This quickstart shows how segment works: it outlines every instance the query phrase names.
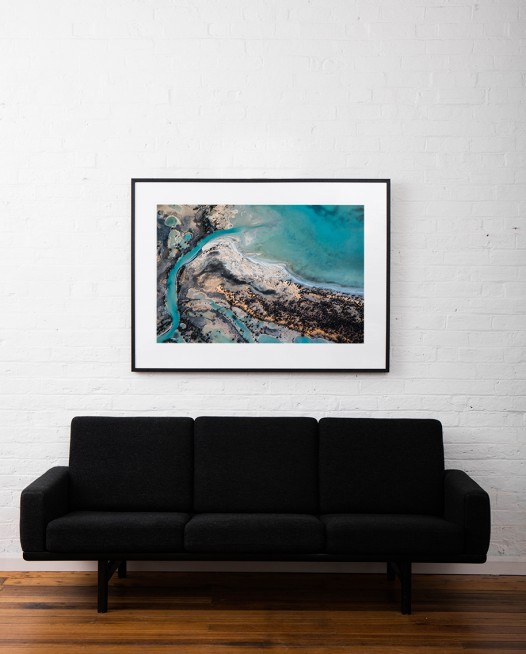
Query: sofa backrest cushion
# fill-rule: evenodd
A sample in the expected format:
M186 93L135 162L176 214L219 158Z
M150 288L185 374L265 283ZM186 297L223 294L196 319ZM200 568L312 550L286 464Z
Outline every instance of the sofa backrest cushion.
M286 418L202 417L195 420L194 445L195 449L194 490L194 507L196 512L228 512L316 513L318 508L317 487L317 462L318 444L316 420L311 418Z
M405 513L438 515L443 513L443 487L444 459L441 422L435 420L423 419L392 419L324 418L319 422L320 436L320 507L322 513Z
M193 420L189 418L125 417L77 417L72 420L70 452L71 505L75 509L158 511L189 511L192 505L193 447Z

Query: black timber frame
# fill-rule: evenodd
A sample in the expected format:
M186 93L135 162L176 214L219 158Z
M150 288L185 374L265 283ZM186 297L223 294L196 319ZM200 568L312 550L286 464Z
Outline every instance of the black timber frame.
M97 611L105 614L108 610L109 581L117 569L118 577L124 579L127 575L127 564L126 560L120 561L108 561L104 559L98 561L98 594ZM387 561L387 577L389 581L393 581L397 575L401 584L401 613L408 616L412 611L411 599L412 593L412 566L411 562L405 562Z
M125 578L127 575L127 564L126 560L117 561L102 559L98 561L98 592L97 611L100 613L106 613L108 609L108 599L109 581L117 569L118 572L118 578Z
M186 553L175 554L143 553L87 553L82 556L77 553L24 552L23 558L30 561L39 560L96 560L98 564L98 602L97 609L99 613L106 613L108 609L108 594L109 582L116 570L120 579L127 576L127 560L184 561L284 561L307 562L386 562L387 578L391 582L398 577L401 585L401 613L408 616L412 611L412 562L441 563L485 563L486 555L445 556L401 558L395 555L377 556L342 556L322 554L317 555L269 554L243 554L229 553L221 554L211 553L206 555Z

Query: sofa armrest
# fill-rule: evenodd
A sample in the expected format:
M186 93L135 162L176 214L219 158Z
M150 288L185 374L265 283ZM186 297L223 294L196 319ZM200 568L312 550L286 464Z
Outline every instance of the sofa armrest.
M460 470L446 470L444 480L444 517L448 520L464 527L465 537L465 554L486 555L489 547L491 525L490 502L488 494L472 479L464 472Z
M42 552L46 550L46 527L50 521L68 512L69 508L69 468L64 466L57 466L49 470L33 482L22 491L21 500L20 535L23 552Z

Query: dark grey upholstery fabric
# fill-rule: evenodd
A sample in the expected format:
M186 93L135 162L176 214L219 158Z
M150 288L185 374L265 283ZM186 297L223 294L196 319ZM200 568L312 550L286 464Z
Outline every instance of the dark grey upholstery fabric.
M280 418L203 417L195 419L194 506L196 512L295 513L316 513L318 509L317 490L317 459L318 445L316 420L309 418Z
M441 423L435 420L413 419L384 419L324 418L319 422L320 436L320 501L322 513L399 513L438 515L443 515L443 486L444 460Z
M189 518L189 514L160 512L125 512L75 511L48 523L46 540L48 552L108 552L133 553L178 552L183 551L183 540L184 526Z
M345 557L387 555L393 557L471 556L479 561L487 552L490 534L490 507L488 494L461 470L444 471L441 424L433 420L359 419L322 419L319 425L311 418L198 418L195 423L187 418L79 418L73 419L69 468L59 467L50 470L22 491L20 528L22 547L27 554L48 551L67 555L89 553L177 553L316 554L324 552Z
M383 515L377 514L365 515L355 514L349 515L338 514L321 516L326 528L327 552L332 553L367 554L393 554L408 555L423 554L427 555L459 553L463 551L463 529L459 525L434 516L418 515Z
M189 418L149 418L77 417L72 420L70 452L71 508L82 510L133 511L190 511L192 506L192 480L193 458L192 438L193 420Z
M185 549L189 552L285 553L289 552L304 553L312 552L317 553L324 550L324 526L315 516L288 514L232 514L216 513L195 515L185 527Z
M486 554L489 546L491 526L490 502L488 494L472 479L462 470L447 470L444 477L445 497L445 518L462 526L465 530L465 553L470 554Z
M20 534L22 549L26 552L40 552L45 551L45 530L48 522L68 512L69 508L69 471L67 467L60 466L52 468L42 475L23 490L21 497Z

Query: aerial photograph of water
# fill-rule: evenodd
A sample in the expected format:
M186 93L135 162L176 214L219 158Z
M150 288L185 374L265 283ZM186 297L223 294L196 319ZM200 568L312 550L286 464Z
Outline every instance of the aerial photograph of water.
M359 205L185 205L170 204L157 206L157 343L364 343L364 206Z

